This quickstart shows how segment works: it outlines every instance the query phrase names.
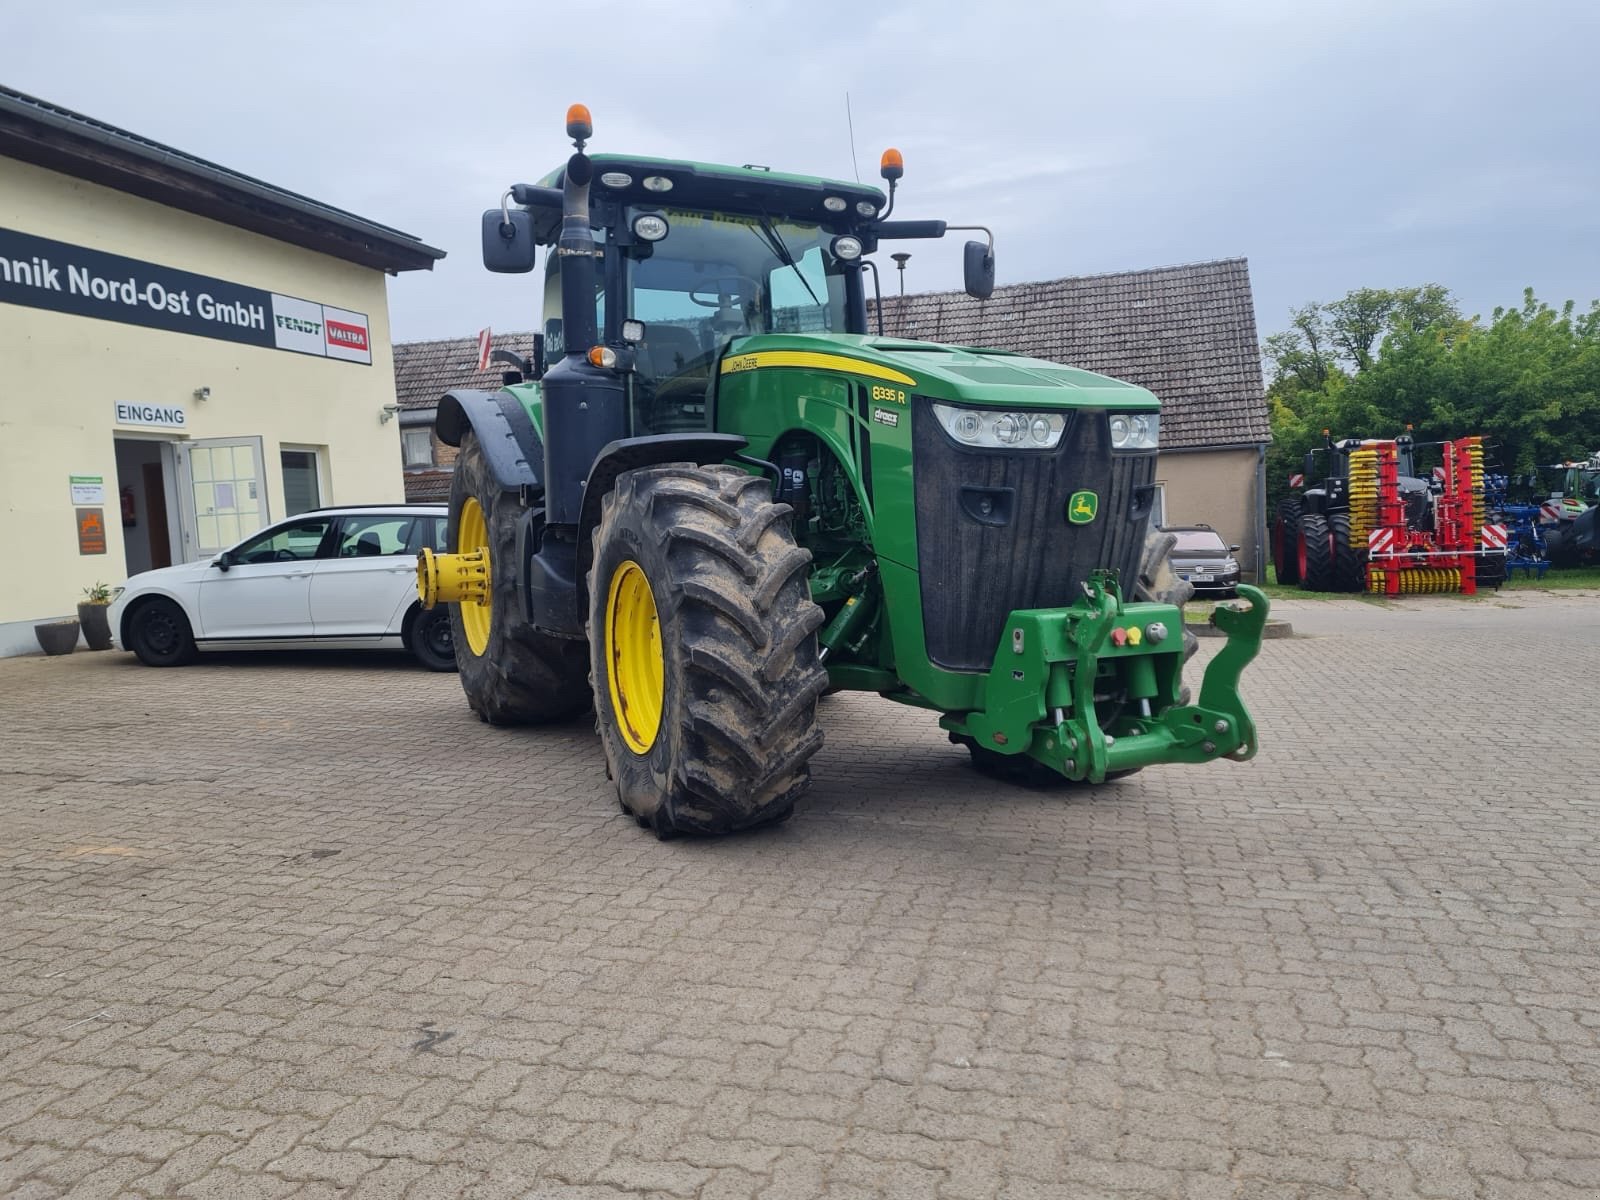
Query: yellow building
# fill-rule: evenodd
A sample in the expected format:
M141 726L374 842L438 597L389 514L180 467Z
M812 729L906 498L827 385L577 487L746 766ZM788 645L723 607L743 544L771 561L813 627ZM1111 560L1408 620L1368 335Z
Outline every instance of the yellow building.
M386 273L429 268L444 253L406 234L10 90L0 88L0 547L12 568L0 596L0 654L37 650L32 624L72 612L83 588L101 580L114 584L141 570L211 555L271 521L320 505L398 501L403 498L386 293Z

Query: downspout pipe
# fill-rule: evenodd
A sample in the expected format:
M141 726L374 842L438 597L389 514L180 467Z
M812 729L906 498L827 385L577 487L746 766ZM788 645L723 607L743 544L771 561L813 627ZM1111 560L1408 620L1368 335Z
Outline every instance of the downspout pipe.
M1258 447L1258 460L1256 474L1254 504L1254 533L1255 581L1258 585L1265 584L1267 568L1265 558L1266 524L1266 464L1267 444L1262 442Z

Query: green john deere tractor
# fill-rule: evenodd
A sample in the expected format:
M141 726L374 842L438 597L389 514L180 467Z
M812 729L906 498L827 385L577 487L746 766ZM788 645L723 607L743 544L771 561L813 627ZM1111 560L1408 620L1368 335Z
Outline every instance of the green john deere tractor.
M933 713L980 767L1022 781L1103 781L1158 763L1250 758L1257 742L1237 681L1258 648L1268 603L1256 588L1214 618L1227 635L1192 705L1180 673L1193 644L1181 608L1190 593L1166 561L1172 538L1151 527L1159 405L1150 392L1080 370L1006 353L886 337L870 328L866 270L881 241L944 236L944 221L889 219L902 168L897 151L883 157L888 189L740 167L586 153L590 115L575 105L566 125L577 151L540 185L517 184L483 219L484 262L491 271L530 271L545 245L544 327L529 358L496 352L510 367L502 391L455 390L438 404L438 436L458 447L445 552L418 561L423 603L449 602L461 681L473 710L493 724L569 719L592 705L622 807L659 834L716 833L784 819L809 782L809 761L823 742L816 707L825 690L862 689ZM966 243L967 291L983 299L993 290L993 238Z

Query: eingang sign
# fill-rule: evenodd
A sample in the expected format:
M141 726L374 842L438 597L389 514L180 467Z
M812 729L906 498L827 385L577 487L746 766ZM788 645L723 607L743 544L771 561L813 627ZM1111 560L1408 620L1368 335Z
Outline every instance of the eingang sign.
M370 329L365 315L181 270L0 228L0 302L371 365Z

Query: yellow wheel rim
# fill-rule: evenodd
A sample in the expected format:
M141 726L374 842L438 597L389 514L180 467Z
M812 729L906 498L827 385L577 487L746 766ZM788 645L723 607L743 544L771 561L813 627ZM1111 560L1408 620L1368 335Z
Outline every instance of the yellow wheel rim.
M492 616L492 565L489 560L489 547L487 523L484 511L476 497L465 500L458 523L456 553L461 554L482 550L490 584L482 602L461 602L459 606L465 636L472 654L480 656L485 653L489 642Z
M664 703L664 664L657 611L647 577L637 563L629 559L620 564L611 579L607 600L605 630L609 690L612 707L622 739L634 753L642 755L650 749L658 735Z

